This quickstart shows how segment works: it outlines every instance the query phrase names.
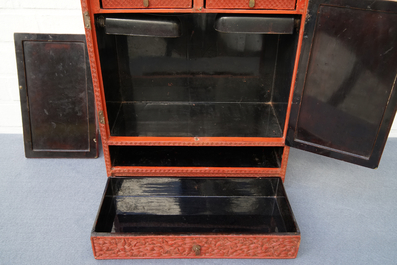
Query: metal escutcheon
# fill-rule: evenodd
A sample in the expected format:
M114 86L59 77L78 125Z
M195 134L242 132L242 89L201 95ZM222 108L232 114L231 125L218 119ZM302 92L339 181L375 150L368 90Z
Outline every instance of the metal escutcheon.
M251 8L255 7L255 0L249 0L249 7Z
M144 7L148 7L149 5L149 0L143 0L143 3Z
M201 246L199 245L193 245L193 248L192 248L195 253L196 256L199 256L201 253Z

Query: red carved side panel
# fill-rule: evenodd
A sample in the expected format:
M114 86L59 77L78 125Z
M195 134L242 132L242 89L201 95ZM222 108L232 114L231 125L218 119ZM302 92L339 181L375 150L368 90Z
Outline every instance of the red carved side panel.
M191 8L192 6L192 0L148 0L147 5L148 3L148 8ZM103 8L145 8L143 0L102 0L102 4Z
M282 158L281 171L281 173L280 178L281 176L283 183L284 181L287 169L289 155L290 149L289 145L284 147L284 152Z
M283 10L291 9L295 9L296 0L254 0L254 7L250 8L249 5L251 1L249 0L206 0L206 8L217 8L240 9L285 9Z
M97 113L104 110L102 103L102 97L100 83L100 79L98 71L99 67L99 62L98 65L95 54L93 32L92 28L87 28L86 26L85 30L87 49L89 57L92 77L95 100L97 111ZM106 125L98 122L101 135L106 167L109 176L110 172L111 165L109 151L107 142L107 138ZM86 0L81 0L81 5L82 7L83 17L85 12L89 12L89 2ZM95 24L91 22L91 27Z
M91 237L95 259L137 259L160 258L295 258L298 252L300 241L300 236L253 236L182 236L178 237L174 236L122 237ZM194 247L200 246L199 254L194 251Z

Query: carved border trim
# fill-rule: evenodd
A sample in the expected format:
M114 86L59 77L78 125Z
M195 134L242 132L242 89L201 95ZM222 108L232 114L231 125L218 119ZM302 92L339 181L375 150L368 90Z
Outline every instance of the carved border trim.
M200 142L180 141L176 142L166 141L109 141L109 145L124 146L179 146L265 146L263 147L270 146L280 147L284 146L280 143L266 142L231 142L227 141L211 142Z
M204 168L154 168L156 167L148 168L143 168L131 167L129 168L112 168L112 176L199 176L217 176L228 177L232 176L247 177L256 177L277 176L281 176L280 169L254 169L234 169Z
M173 177L276 177L280 176L279 173L236 173L214 172L215 171L209 172L200 173L192 172L166 172L162 171L154 172L135 172L129 171L127 172L112 172L112 176L120 176L129 177L139 176L162 177L166 177L164 176Z

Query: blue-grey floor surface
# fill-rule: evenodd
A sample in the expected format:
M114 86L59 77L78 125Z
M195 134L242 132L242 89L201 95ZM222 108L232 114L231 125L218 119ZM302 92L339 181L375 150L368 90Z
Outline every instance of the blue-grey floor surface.
M26 159L24 155L22 135L0 135L0 259L0 264L121 264L147 265L155 264L282 264L397 264L397 138L389 138L379 168L375 170L369 169L302 151L291 149L285 184L289 199L301 232L301 243L298 257L293 260L238 260L216 259L194 260L183 259L177 260L95 260L91 251L90 234L107 178L102 153L98 159Z

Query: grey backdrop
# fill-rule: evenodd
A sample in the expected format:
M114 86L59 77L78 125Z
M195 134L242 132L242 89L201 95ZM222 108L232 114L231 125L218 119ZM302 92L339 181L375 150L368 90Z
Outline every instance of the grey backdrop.
M397 256L397 138L389 138L380 166L377 170L368 169L295 149L291 150L285 185L294 213L301 231L301 245L297 259L291 260L186 260L122 260L98 261L93 258L90 241L90 232L96 215L107 177L103 157L91 160L75 159L26 159L24 156L22 135L0 135L0 170L1 174L0 195L0 264L134 264L138 265L159 264L225 264L229 265L242 264L396 264Z

